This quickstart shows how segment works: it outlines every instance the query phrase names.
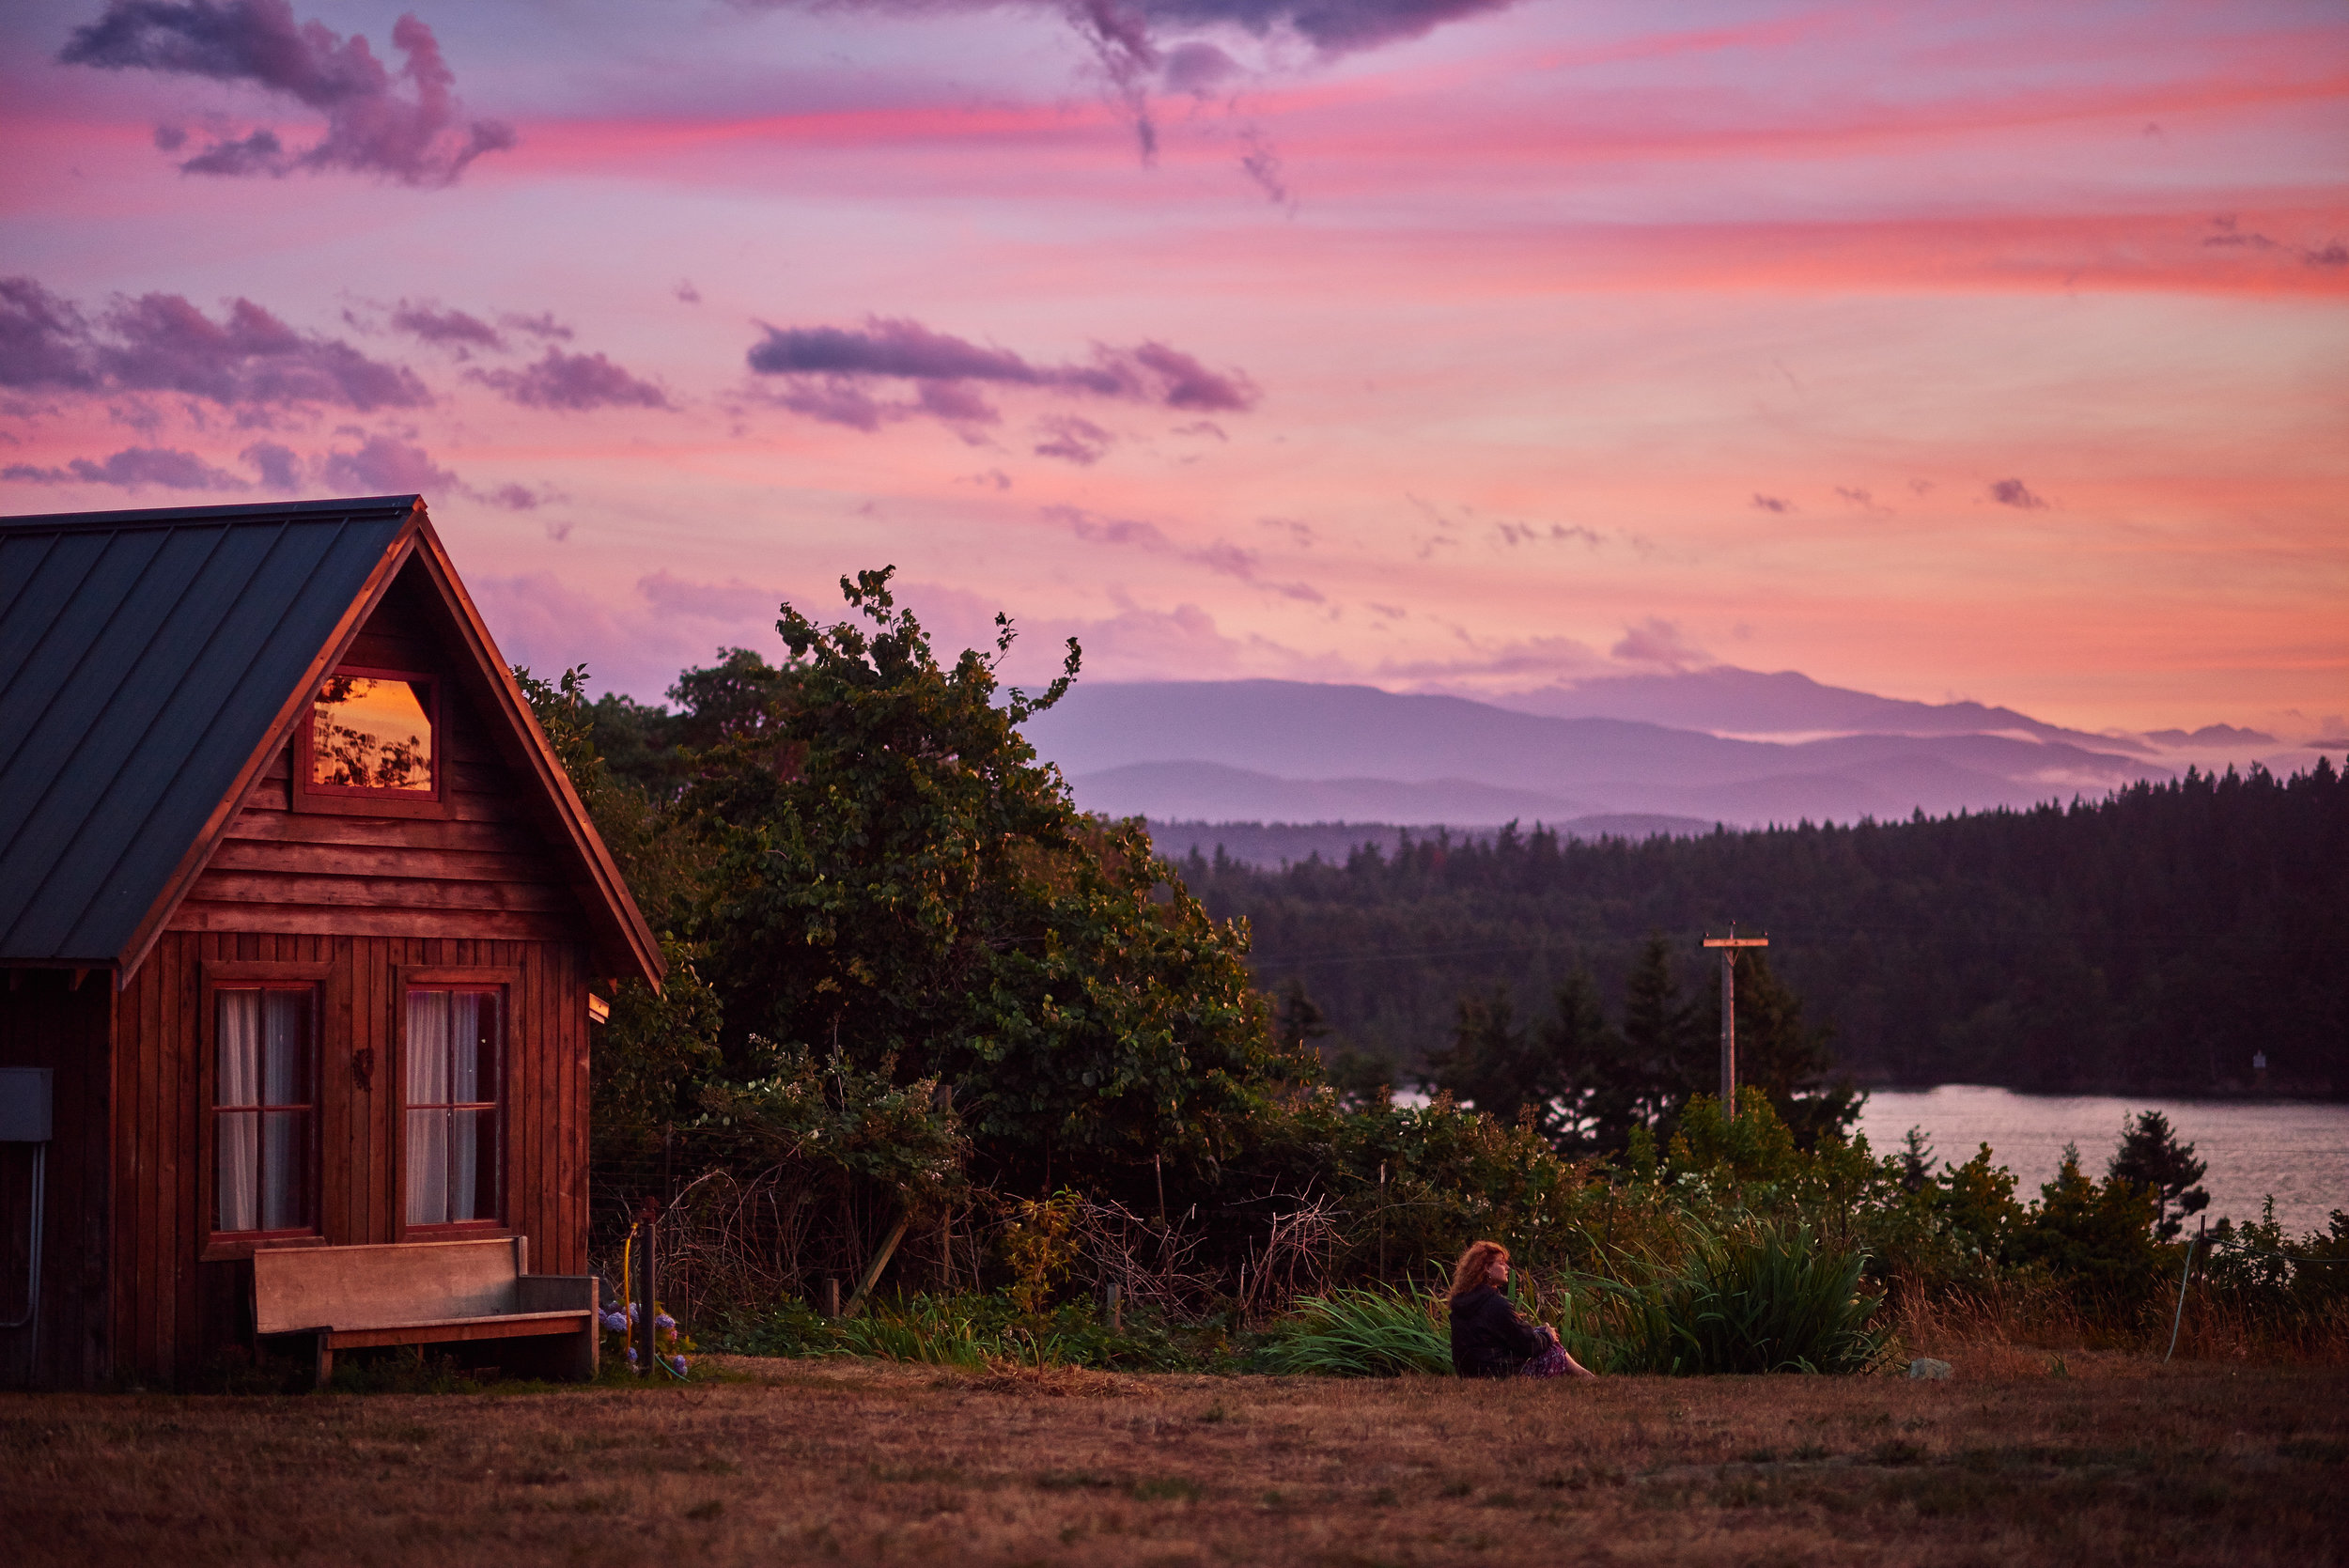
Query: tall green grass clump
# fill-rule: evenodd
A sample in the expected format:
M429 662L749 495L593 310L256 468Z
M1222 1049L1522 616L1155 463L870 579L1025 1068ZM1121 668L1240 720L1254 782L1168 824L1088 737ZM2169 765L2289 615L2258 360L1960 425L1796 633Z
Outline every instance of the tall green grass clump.
M1570 1343L1578 1350L1588 1348L1607 1371L1680 1375L1793 1372L1839 1374L1867 1371L1884 1353L1889 1331L1870 1324L1881 1301L1859 1289L1865 1252L1826 1243L1806 1224L1759 1227L1742 1235L1695 1234L1681 1264L1639 1285L1601 1281L1575 1305Z
M1415 1288L1398 1289L1341 1289L1324 1296L1299 1297L1293 1316L1276 1327L1256 1358L1263 1370L1277 1374L1353 1376L1389 1376L1410 1373L1448 1375L1452 1371L1448 1327L1441 1322L1442 1297Z

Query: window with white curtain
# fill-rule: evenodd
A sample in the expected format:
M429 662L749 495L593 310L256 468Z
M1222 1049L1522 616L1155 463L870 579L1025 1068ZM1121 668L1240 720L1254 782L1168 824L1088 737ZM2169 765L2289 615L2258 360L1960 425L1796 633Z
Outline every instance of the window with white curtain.
M412 988L406 993L405 1094L407 1224L434 1225L497 1219L500 1215L502 1063L501 992L458 988Z
M311 987L216 989L214 1230L225 1234L306 1231L315 1224L313 1166L315 1095L314 992Z

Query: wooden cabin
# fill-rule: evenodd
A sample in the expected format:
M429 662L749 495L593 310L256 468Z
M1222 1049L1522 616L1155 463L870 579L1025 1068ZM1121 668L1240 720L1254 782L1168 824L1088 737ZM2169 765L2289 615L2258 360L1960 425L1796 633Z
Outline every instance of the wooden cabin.
M255 1254L369 1245L366 1280L389 1278L437 1242L501 1240L533 1275L586 1273L589 1014L622 976L661 983L660 950L415 496L0 519L0 1385L48 1387L182 1385L255 1345Z

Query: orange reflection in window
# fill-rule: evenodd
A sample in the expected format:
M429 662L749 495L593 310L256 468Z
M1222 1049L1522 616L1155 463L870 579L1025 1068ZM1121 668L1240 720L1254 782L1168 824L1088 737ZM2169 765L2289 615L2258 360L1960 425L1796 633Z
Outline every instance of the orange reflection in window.
M429 793L433 788L433 752L429 682L391 677L336 675L325 680L318 695L312 730L311 783L316 785L378 788Z

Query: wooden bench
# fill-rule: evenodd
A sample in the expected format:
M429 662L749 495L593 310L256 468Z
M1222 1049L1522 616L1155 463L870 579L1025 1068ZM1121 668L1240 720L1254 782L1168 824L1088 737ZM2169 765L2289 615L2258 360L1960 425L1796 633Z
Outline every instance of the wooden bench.
M369 1346L443 1343L506 1339L539 1339L550 1343L526 1347L534 1369L557 1378L592 1379L597 1372L599 1282L595 1276L541 1276L527 1273L527 1237L500 1237L475 1240L263 1250L253 1254L254 1319L257 1336L304 1335L313 1340L318 1385L325 1386L336 1350Z

